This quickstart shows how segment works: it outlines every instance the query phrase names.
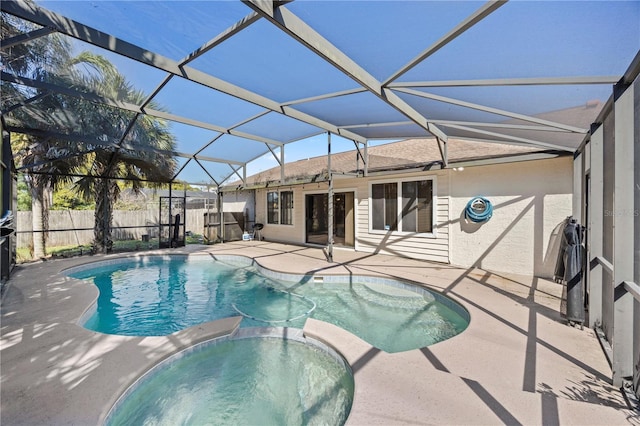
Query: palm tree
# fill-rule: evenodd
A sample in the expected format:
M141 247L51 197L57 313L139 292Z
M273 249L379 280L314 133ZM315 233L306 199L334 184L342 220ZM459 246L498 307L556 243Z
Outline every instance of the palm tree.
M123 143L114 149L98 148L92 155L92 161L89 175L79 180L76 185L82 197L96 201L93 247L97 251L110 252L113 243L111 235L113 205L116 201L120 192L120 187L117 183L118 178L126 180L136 192L140 190L144 180L159 184L171 180L177 164L170 154L158 151L172 151L175 146L175 140L166 121L141 114L131 118L131 113L103 105L93 104L82 112L82 123L87 134L102 135L119 135ZM88 52L84 52L75 58L74 65L80 64L92 67L96 73L85 73L83 86L89 88L94 92L111 99L124 99L135 104L143 104L148 97L141 91L136 89L117 71L113 65L102 57ZM150 101L149 106L155 109L163 109L158 105Z
M46 249L45 239L47 202L46 193L70 182L70 175L86 174L75 184L81 195L96 202L94 247L99 250L111 250L112 207L121 189L113 178L129 179L134 190L140 190L142 179L158 182L167 182L172 177L176 164L171 155L148 151L149 147L170 151L174 149L175 141L166 122L143 115L136 117L131 113L113 107L59 94L25 90L2 81L2 112L11 106L22 103L22 107L13 110L8 120L14 120L24 126L53 131L60 134L104 135L142 149L129 149L95 146L88 151L85 143L30 135L22 139L22 143L15 145L16 157L23 165L31 165L27 174L27 182L31 191L34 238L34 257L44 257ZM107 59L94 53L83 52L72 58L70 44L56 34L36 39L28 45L20 45L2 52L7 69L19 75L95 94L112 99L125 99L129 102L141 104L146 100L146 95L132 86ZM27 25L3 14L2 39L31 30ZM151 102L154 109L163 109Z
M46 255L47 203L48 199L47 194L63 181L63 175L69 171L69 163L49 162L56 147L56 141L39 137L22 135L12 135L12 143L17 163L25 164L37 164L25 176L32 200L33 257L40 258ZM63 38L55 34L38 38L27 44L18 44L0 51L5 69L17 75L44 81L51 81L64 69L64 65L69 59L70 46ZM56 127L52 112L60 108L60 98L38 90L30 91L2 81L2 103L3 119L23 122L26 126L43 128L42 123L48 123L43 129ZM35 29L33 25L3 13L1 28L3 40ZM17 105L29 105L32 107L23 107L12 109ZM5 111L10 111L12 115L7 115Z

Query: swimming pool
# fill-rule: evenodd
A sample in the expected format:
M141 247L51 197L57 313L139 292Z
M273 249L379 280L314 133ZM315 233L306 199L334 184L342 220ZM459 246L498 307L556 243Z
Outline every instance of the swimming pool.
M239 256L187 256L177 255L118 259L76 267L66 272L73 278L92 280L100 292L95 308L87 314L83 326L102 333L139 336L166 335L200 323L228 317L242 315L241 327L281 326L302 328L307 317L311 317L334 324L358 336L372 345L387 352L399 352L427 346L457 335L468 326L469 316L465 309L450 299L436 292L390 279L362 276L327 276L323 277L277 273L260 267L253 260Z
M221 338L199 344L175 355L154 367L126 391L107 416L105 424L110 426L138 424L171 425L183 424L280 425L344 424L353 403L354 381L350 369L341 357L321 343L304 337L301 333L282 333L275 329L250 329L242 329L232 338Z

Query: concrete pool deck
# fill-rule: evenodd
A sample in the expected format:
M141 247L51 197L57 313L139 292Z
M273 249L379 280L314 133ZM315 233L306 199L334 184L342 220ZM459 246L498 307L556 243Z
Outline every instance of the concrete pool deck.
M471 322L467 330L449 340L416 350L391 354L379 350L338 327L309 319L304 328L305 334L328 343L341 353L353 368L356 386L355 400L347 425L445 424L450 425L510 424L543 425L640 425L640 412L629 409L620 390L610 384L611 371L593 330L569 327L559 313L562 286L551 281L538 278L493 273L475 268L466 269L391 256L334 250L334 263L328 263L321 249L258 241L246 241L208 246L196 246L139 253L206 253L240 255L254 258L261 266L280 272L299 273L377 275L402 279L438 290L463 305L470 312ZM78 319L98 295L96 287L67 277L60 271L73 266L127 255L110 255L47 261L17 267L2 297L0 364L0 422L4 425L98 425L121 393L142 373L162 359L191 344L227 333L237 327L239 317L200 325L163 337L130 337L96 334L77 325Z

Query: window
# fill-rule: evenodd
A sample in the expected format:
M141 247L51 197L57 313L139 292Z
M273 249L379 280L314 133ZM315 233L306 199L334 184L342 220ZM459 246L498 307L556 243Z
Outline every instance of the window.
M284 191L280 193L281 198L280 219L280 223L284 225L293 225L293 191Z
M267 192L267 224L279 224L278 218L279 206L279 192Z
M422 179L424 180L377 183L371 185L371 229L383 231L398 231L412 233L433 233L433 179ZM397 215L399 210L401 214Z
M418 181L402 182L402 230L406 232L431 233L433 229L433 213L432 202L433 198L432 191L432 181L428 180Z
M386 230L397 231L397 183L385 183L383 184L372 184L372 197L373 201L372 208L372 217L373 229L382 230Z
M280 192L275 191L267 193L267 224L274 224L293 225L293 191L282 191Z

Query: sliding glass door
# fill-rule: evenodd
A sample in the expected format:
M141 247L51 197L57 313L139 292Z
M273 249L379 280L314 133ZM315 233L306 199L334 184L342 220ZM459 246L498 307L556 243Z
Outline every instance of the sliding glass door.
M328 226L329 222L328 201L328 195L326 194L306 194L305 199L306 233L306 243L325 245L328 243ZM334 245L353 247L355 243L355 237L354 192L341 192L334 194L334 212L333 221Z

